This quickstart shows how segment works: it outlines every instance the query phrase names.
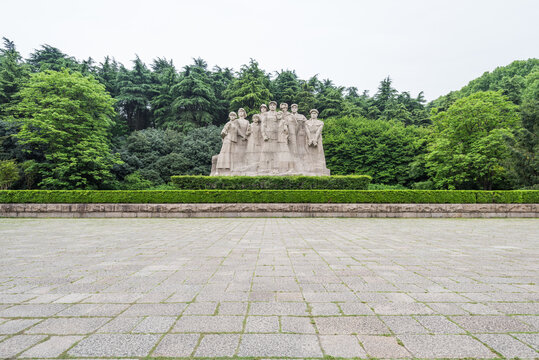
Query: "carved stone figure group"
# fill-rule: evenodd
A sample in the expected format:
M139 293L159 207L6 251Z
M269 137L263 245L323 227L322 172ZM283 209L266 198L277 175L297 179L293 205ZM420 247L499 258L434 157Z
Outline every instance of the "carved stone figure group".
M253 115L251 124L246 118L247 114L243 108L229 114L229 120L225 125L221 133L223 141L220 153L212 157L212 168L211 175L316 175L330 175L326 165L321 135L324 123L318 119L318 112L315 108L310 111L310 120L297 112L299 107L295 104L291 104L291 112L288 111L288 104L280 103L280 111L276 111L277 105L276 101L271 101L268 108L265 104L261 105L259 114Z

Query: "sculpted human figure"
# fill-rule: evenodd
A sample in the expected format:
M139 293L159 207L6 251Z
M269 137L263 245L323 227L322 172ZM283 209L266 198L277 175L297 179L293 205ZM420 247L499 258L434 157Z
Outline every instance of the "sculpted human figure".
M256 173L259 164L262 151L262 146L264 142L262 137L261 128L261 118L260 114L255 114L252 118L252 122L249 126L247 130L248 142L247 140L246 161L247 165L245 171L249 173L252 172Z
M278 133L276 158L278 159L277 164L277 168L279 173L285 173L289 172L293 170L293 164L292 155L290 151L288 146L289 136L289 129L287 120L284 117L284 113L280 111L276 113L278 126Z
M298 104L291 104L291 115L294 119L296 127L296 135L295 139L296 143L296 151L295 162L296 170L301 171L305 164L308 144L305 123L307 121L306 117L298 112Z
M264 142L262 149L262 153L260 161L260 168L262 172L273 173L278 167L277 160L278 144L277 146L278 134L278 121L276 111L277 104L274 100L269 103L269 111L264 113L264 116L261 117L261 131Z
M310 119L306 121L305 125L307 134L308 141L307 154L308 162L311 167L310 172L313 172L319 175L329 175L329 171L326 167L325 157L323 148L322 137L321 135L324 123L318 119L318 110L312 109L310 112Z
M239 125L237 121L237 114L234 112L230 112L228 121L221 132L221 136L223 140L222 147L217 159L216 168L216 175L226 175L231 172L236 164L235 164L237 148Z
M245 119L247 115L245 109L241 108L238 111L238 120L237 118L238 126L238 134L240 137L237 143L238 147L236 155L238 160L237 161L237 166L233 170L237 171L241 171L244 166L245 168L245 157L247 145L247 131L249 124L249 120Z
M266 104L262 104L260 107L260 115L259 113L260 117L260 118L262 122L263 116L264 118L268 110L268 108Z
M283 120L287 123L289 135L288 140L288 145L291 156L295 160L297 152L296 138L297 126L297 122L295 118L288 111L288 103L281 103L280 108L283 114Z

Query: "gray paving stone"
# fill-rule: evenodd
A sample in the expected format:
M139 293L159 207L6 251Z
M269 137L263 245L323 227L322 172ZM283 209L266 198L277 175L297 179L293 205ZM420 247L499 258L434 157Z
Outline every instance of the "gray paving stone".
M214 315L215 312L217 308L218 303L216 302L195 302L190 304L189 304L185 310L184 315Z
M381 316L382 321L390 328L393 333L398 334L427 334L429 331L417 321L417 320L410 316Z
M200 336L199 334L167 334L160 342L156 348L152 353L152 356L183 357L189 357L193 352Z
M446 317L433 315L435 316L415 316L415 319L422 325L426 328L430 330L431 333L436 334L462 334L466 331L447 319Z
M28 331L48 323L52 328L41 328L42 335L62 339L51 331L91 333L86 339L96 339L92 332L103 335L101 348L110 349L116 335L131 337L154 332L159 339L172 326L179 339L191 339L182 345L169 339L168 348L180 347L176 356L190 357L203 334L230 333L222 339L248 335L281 335L284 340L271 347L272 336L265 350L272 359L284 353L294 353L300 357L301 351L283 352L298 335L300 340L315 336L305 320L314 317L321 341L328 336L336 357L353 335L387 335L379 337L367 337L387 351L396 343L382 344L395 337L414 335L434 349L448 341L446 355L473 354L479 342L472 337L485 335L508 354L520 343L509 340L508 334L525 346L537 347L539 326L539 296L537 254L537 221L533 219L276 219L6 219L0 219L0 330L0 344L13 342L7 334ZM97 329L77 319L113 318ZM366 356L355 344L345 357ZM507 249L507 238L519 240ZM189 310L210 316L188 315ZM446 317L458 323L457 327L446 321ZM99 357L124 357L118 354Z
M38 344L21 354L21 357L37 358L42 357L50 358L59 356L71 347L77 342L84 338L82 336L52 336L47 340Z
M75 304L55 315L60 317L89 316L101 316L105 317L110 316L115 316L119 314L126 309L130 305L124 304Z
M526 332L533 331L533 327L514 318L507 316L452 316L451 319L465 329L474 333L497 333L520 332Z
M92 333L112 319L109 318L49 318L25 332L29 334L48 334L63 335L86 334Z
M398 358L406 358L411 357L411 354L402 346L398 343L396 337L381 336L365 335L358 335L357 337L363 346L367 354L372 357L377 358L389 358L393 359Z
M254 315L292 315L305 316L309 315L307 311L307 307L306 303L300 302L252 302L250 309L249 314Z
M311 303L310 306L312 315L316 316L323 315L339 315L342 313L341 312L338 306L334 303Z
M535 333L533 334L511 334L515 337L533 348L537 351L539 351L539 334Z
M209 357L213 358L218 357L229 357L233 356L238 346L240 338L240 334L209 334L204 336L197 349L195 353L195 357Z
M344 335L357 334L388 334L389 330L376 316L355 316L353 317L319 317L315 318L315 323L320 334Z
M115 357L138 356L147 356L159 339L161 335L142 335L120 334L94 334L84 339L74 347L68 351L69 355L81 357Z
M144 319L141 317L118 317L113 319L97 330L98 333L127 333L132 331L136 325Z
M275 333L279 332L279 318L276 316L248 316L246 322L245 332L256 333Z
M477 334L476 337L481 341L486 344L493 349L507 358L535 358L539 357L539 353L523 343L517 340L511 336L506 334Z
M322 357L322 353L319 342L316 335L282 334L244 334L239 347L238 356L259 357L312 357Z
M478 341L467 335L402 335L398 337L403 342L405 347L416 357L421 358L494 358L497 356Z
M367 356L367 355L359 343L357 337L352 335L320 335L320 341L321 345L326 355L334 357L357 358L361 357L362 358Z
M221 302L219 307L219 311L218 314L221 315L245 315L247 312L247 307L248 303L246 302Z
M212 332L210 333L223 332L241 332L243 327L243 317L239 316L190 316L186 315L181 317L175 325L171 332L190 332L205 333Z
M314 326L311 322L311 318L307 317L290 317L284 316L280 318L281 324L281 331L284 333L293 333L312 334L316 333Z
M345 315L374 315L373 311L371 309L367 304L361 303L355 303L353 302L347 303L346 302L339 305Z
M176 317L156 316L151 316L143 319L132 331L134 333L166 333L172 326L175 322L177 318Z
M371 305L375 313L381 315L417 315L432 314L433 310L424 304L420 303L372 303Z
M458 305L470 314L477 315L500 315L500 312L496 310L496 309L484 304L478 303L463 303Z
M43 335L16 335L0 343L0 357L7 358L12 357L23 351L27 349L33 345L45 339L47 337Z
M25 329L26 329L42 320L43 319L15 319L2 323L0 326L0 334L15 334Z
M52 316L64 309L69 305L62 304L24 304L20 305L16 305L6 309L0 311L0 317L47 317Z
M122 316L156 316L160 315L165 316L177 316L181 314L184 310L186 308L186 304L182 303L176 304L135 304L131 306L126 310L122 314Z

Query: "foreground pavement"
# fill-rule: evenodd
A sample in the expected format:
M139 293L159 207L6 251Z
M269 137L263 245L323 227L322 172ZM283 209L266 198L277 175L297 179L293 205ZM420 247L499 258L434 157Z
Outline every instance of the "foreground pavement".
M196 358L329 358L539 358L539 288L537 284L539 269L539 220L532 219L110 219L0 219L0 358L106 358L173 357Z

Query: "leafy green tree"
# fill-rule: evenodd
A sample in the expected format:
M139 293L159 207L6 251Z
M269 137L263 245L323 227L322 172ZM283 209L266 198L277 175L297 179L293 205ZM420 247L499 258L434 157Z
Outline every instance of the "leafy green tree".
M539 69L539 59L533 58L526 60L517 60L506 66L501 66L490 72L486 72L481 76L471 81L460 90L452 92L433 101L429 104L429 108L438 108L439 111L445 111L457 100L480 91L501 91L513 102L518 105L522 102L521 98L526 84L526 77Z
M251 59L248 65L242 65L237 78L235 78L225 92L226 97L230 103L229 111L237 111L241 106L245 109L248 115L251 115L259 112L259 106L263 103L268 103L272 98L272 94L269 89L270 87L270 81L268 75L260 68L257 61Z
M0 163L0 190L6 190L21 177L19 175L19 170L14 160L2 160Z
M297 96L300 90L300 85L298 77L294 71L286 70L281 70L281 72L277 72L276 78L272 81L271 85L271 89L274 96L274 100L279 103L286 102L289 106L297 101Z
M429 147L430 152L426 158L426 164L432 176L435 186L439 188L458 189L482 189L505 188L509 187L509 177L507 159L510 153L508 140L513 137L513 131L517 130L519 119L516 106L500 93L490 91L476 93L458 100L446 111L435 114L432 118L433 122L433 128L432 141Z
M138 56L133 62L135 66L130 71L121 65L118 77L119 94L116 98L120 115L124 118L130 130L137 130L144 129L153 125L151 114L151 110L150 102L154 93L154 88L152 84L151 72L141 60Z
M516 132L516 142L512 148L512 155L511 170L514 183L518 187L522 187L537 188L539 184L539 69L526 76L525 87L522 93L522 103L519 109L521 114L522 128Z
M27 79L29 75L29 70L26 64L22 63L22 58L20 54L16 49L15 44L11 41L4 37L3 39L4 47L0 49L0 119L2 118L4 110L13 100L13 96L19 91L22 85Z
M151 186L156 186L168 183L171 175L209 175L211 168L211 157L219 152L221 145L220 128L212 125L204 127L195 128L185 134L169 129L147 129L131 133L119 150L123 163L115 166L114 171L121 182L128 181L127 176L136 172L140 178L151 182Z
M415 161L416 157L426 152L425 142L420 140L426 136L427 130L422 128L411 126L406 127L400 122L380 120L374 120L358 117L329 118L325 123L323 139L327 165L334 175L365 174L373 177L373 183L379 183L393 185L411 186L414 182L426 180L426 174L417 171L413 173L410 170L410 164Z
M79 73L66 70L58 72L48 70L40 73L33 74L17 95L20 100L10 110L21 125L20 130L16 137L20 143L39 150L44 155L45 161L39 164L41 179L39 187L50 189L85 189L102 188L107 181L111 180L111 169L116 160L110 151L108 133L114 116L113 99L106 93L105 88L92 77L86 77Z

